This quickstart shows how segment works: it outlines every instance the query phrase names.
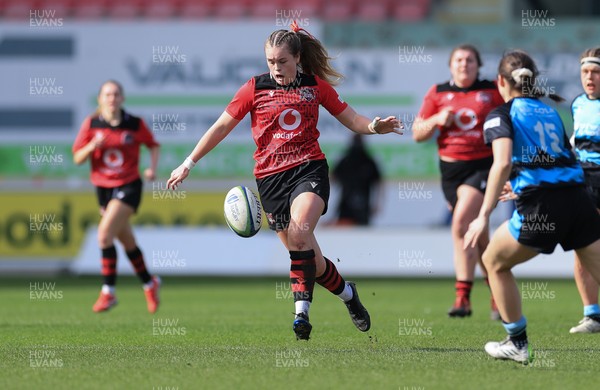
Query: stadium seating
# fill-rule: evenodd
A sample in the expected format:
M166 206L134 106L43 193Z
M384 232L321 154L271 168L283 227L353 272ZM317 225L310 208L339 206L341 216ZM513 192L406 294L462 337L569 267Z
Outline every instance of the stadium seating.
M141 14L143 9L146 5L147 2L143 0L113 0L107 10L107 16L112 19L119 20L127 20L134 19L138 18Z
M153 20L182 19L207 19L228 20L251 19L276 19L276 11L288 11L300 18L316 18L331 22L346 22L353 21L378 22L387 20L418 21L426 18L431 7L430 0L373 0L367 1L355 0L273 0L266 2L259 0L230 0L226 1L210 0L0 0L0 19L15 20L28 20L32 10L52 10L57 17L79 20L109 19L118 20L130 20L149 19Z
M200 1L190 0L182 0L179 6L177 16L183 19L205 19L212 15L215 7L215 1L207 0ZM171 0L172 4L174 2Z
M246 16L249 9L256 5L246 0L231 0L217 3L217 7L215 7L213 16L218 19L227 20L231 20L240 19Z
M312 18L319 17L322 5L322 0L289 0L286 5L286 8L290 10L296 10L300 11L300 18Z
M177 15L179 3L178 5L176 1L153 0L148 2L149 3L143 7L142 13L143 17L150 19L157 20L168 19L172 18Z
M335 0L326 2L323 6L321 15L325 20L333 22L340 22L352 20L351 19L354 8L354 1Z
M71 10L70 16L75 19L88 20L99 19L105 16L109 7L108 0L79 0L76 4Z
M30 18L30 10L36 9L37 5L36 1L30 0L6 0L1 3L2 9L2 14L3 18L11 20L25 20Z
M53 11L56 17L66 17L70 14L73 7L73 0L43 0L38 2L38 8L43 10L44 9Z
M277 12L281 12L288 9L288 8L284 0L272 0L267 2L256 2L248 7L248 15L253 19L257 19L272 20L277 17Z
M369 22L378 22L383 21L387 19L389 14L389 2L384 0L373 0L366 2L361 2L357 4L356 13L356 18L362 21Z
M404 1L393 2L391 9L391 14L393 19L400 21L409 22L416 22L424 20L428 15L430 7L430 0L402 0Z

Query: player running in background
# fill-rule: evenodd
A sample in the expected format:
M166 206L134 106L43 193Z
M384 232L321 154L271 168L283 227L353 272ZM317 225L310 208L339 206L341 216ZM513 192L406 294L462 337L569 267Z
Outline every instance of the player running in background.
M575 98L571 106L574 123L574 131L573 136L576 155L583 168L586 182L589 191L594 201L596 207L600 212L600 47L584 50L580 58L581 66L580 76L584 93ZM584 307L584 316L577 326L571 328L569 333L593 333L600 332L600 308L598 304L599 286L588 271L583 266L576 253L574 271L575 279Z
M115 238L121 242L130 261L143 284L149 312L156 312L159 302L160 279L156 276L151 276L146 268L143 255L137 245L129 220L136 212L141 200L142 190L142 182L139 172L139 146L143 144L149 148L151 157L151 167L144 171L144 175L147 180L154 180L159 156L159 146L142 119L131 115L122 109L124 98L122 86L115 81L111 80L102 84L98 96L98 109L95 114L85 119L73 146L74 162L79 165L89 159L91 163L91 181L95 186L102 217L98 229L98 242L101 250L102 272L104 283L99 297L93 307L93 311L98 312L106 311L117 304L115 292L117 253L114 242Z
M500 62L498 73L498 89L506 103L492 111L484 123L485 140L492 145L494 161L490 171L483 203L479 215L470 225L465 237L465 246L476 246L480 236L487 234L490 216L509 177L516 198L514 215L496 230L483 256L483 261L488 271L491 288L499 308L508 337L501 342L489 342L484 346L487 353L496 358L513 360L525 363L529 361L528 340L526 332L526 320L522 313L519 291L511 270L515 265L525 262L540 253L551 254L559 243L565 251L575 249L579 259L596 280L600 282L600 217L584 185L584 174L574 155L562 122L556 110L537 99L545 94L534 85L538 73L536 65L529 55L520 51L506 52ZM551 94L549 98L558 101L562 98Z
M488 173L492 163L492 151L483 141L482 127L486 116L491 110L504 103L493 81L479 79L479 68L483 65L478 51L473 45L459 45L452 50L449 61L451 81L431 87L426 95L422 106L413 125L413 139L419 143L431 138L439 130L437 141L440 160L439 164L442 178L442 189L452 213L451 229L453 241L453 253L456 278L455 286L456 292L455 302L447 314L451 317L463 317L472 315L470 296L475 274L475 266L479 263L485 277L487 273L481 262L481 256L489 241L488 234L482 234L476 246L465 249L463 243L464 236L470 222L476 217L483 200ZM499 316L492 296L491 303L491 318L497 320Z
M261 200L270 228L275 231L290 255L291 263L290 277L295 306L293 329L298 339L308 340L312 327L309 321L309 308L312 301L315 281L345 302L354 325L363 332L370 329L370 316L360 301L354 283L344 281L333 262L323 256L313 232L321 216L326 212L330 189L327 162L319 146L317 125L320 105L350 130L364 134L396 132L401 123L394 117L371 120L357 113L346 103L341 100L332 86L341 76L331 65L326 50L318 40L293 23L291 31L277 30L270 35L265 44L265 53L269 72L252 78L240 88L218 120L208 129L184 163L173 171L167 185L174 190L182 183L194 165L226 137L245 116L250 112L252 135L257 147L254 154L255 164L254 171Z

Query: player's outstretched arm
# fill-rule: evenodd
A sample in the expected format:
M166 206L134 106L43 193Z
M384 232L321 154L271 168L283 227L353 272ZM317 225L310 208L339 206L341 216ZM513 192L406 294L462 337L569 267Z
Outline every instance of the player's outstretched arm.
M201 138L191 153L179 167L172 171L171 175L167 183L167 188L176 189L189 174L189 172L197 162L221 142L235 127L240 121L234 118L226 112L223 112L217 120Z
M404 127L400 120L392 116L382 119L377 117L372 120L355 112L349 105L341 114L336 116L336 119L346 127L354 132L361 134L386 134L392 132L402 135L401 131Z

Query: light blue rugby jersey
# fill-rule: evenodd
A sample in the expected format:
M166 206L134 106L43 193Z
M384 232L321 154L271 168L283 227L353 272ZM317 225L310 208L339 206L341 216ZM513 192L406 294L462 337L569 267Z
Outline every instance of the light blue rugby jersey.
M571 110L574 122L575 149L577 157L584 169L600 169L600 99L590 99L586 94L582 94L575 98L571 106Z
M571 147L562 122L556 110L536 98L517 97L493 110L487 117L484 126L484 139L487 144L491 144L495 139L506 137L513 139L511 183L514 193L520 196L523 192L541 188L562 187L580 185L584 182L583 170L577 161Z

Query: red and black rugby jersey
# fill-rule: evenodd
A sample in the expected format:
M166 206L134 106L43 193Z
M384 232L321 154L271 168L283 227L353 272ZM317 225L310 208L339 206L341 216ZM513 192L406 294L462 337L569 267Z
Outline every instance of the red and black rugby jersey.
M91 164L91 182L96 186L112 188L124 185L139 178L139 153L140 145L143 144L150 148L159 145L142 119L131 115L122 110L122 122L114 128L99 115L91 116L85 119L74 143L72 149L75 152L90 142L94 137L104 135L105 137L103 145L95 150L90 156Z
M454 120L451 126L439 128L440 133L437 139L439 155L461 160L476 160L492 156L492 150L483 141L483 126L486 116L490 111L504 102L497 89L495 82L484 80L477 80L470 88L460 88L449 82L432 86L426 95L418 116L427 119L440 111L445 107L451 107L455 113Z
M257 147L253 157L255 161L254 175L258 178L281 172L299 165L309 160L320 160L325 158L318 143L319 132L317 126L320 104L334 116L339 115L348 105L340 99L336 91L325 81L316 76L298 73L296 80L287 86L281 86L267 73L252 78L238 90L226 110L234 119L242 120L247 113L251 112L251 123L252 135Z

